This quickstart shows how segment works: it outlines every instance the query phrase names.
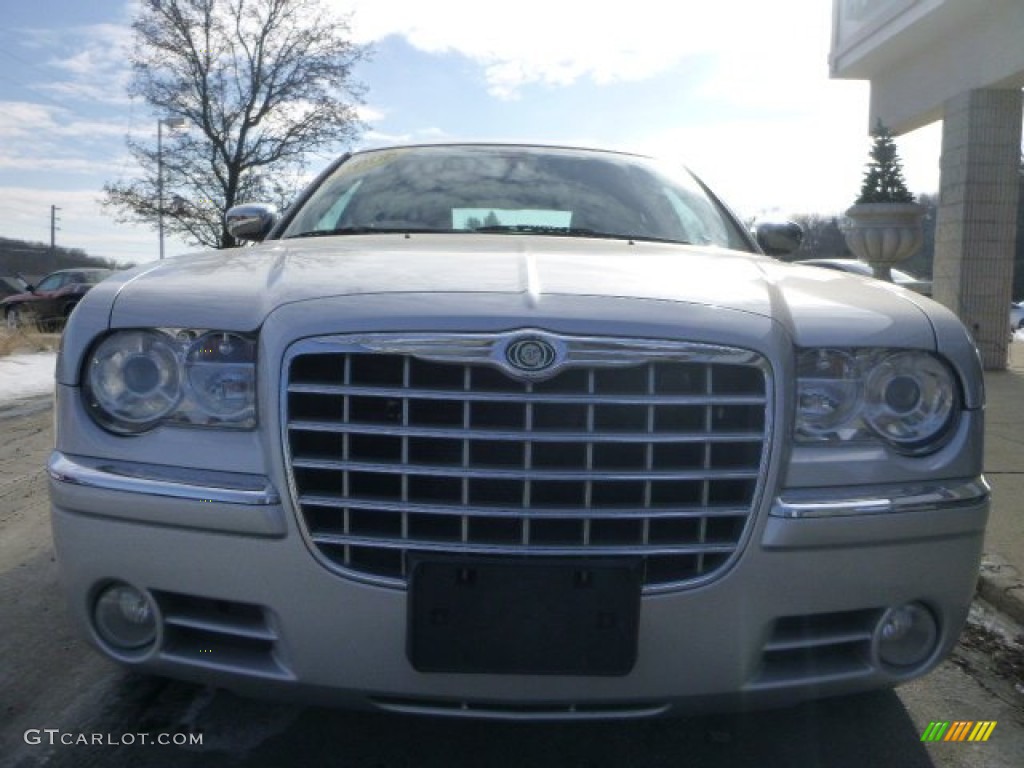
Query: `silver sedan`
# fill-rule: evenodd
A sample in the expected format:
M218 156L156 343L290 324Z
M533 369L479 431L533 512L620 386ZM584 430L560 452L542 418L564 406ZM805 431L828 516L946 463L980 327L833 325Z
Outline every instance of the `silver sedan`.
M973 596L989 503L982 472L983 388L977 353L958 318L939 305L871 280L770 259L721 202L687 171L621 153L515 145L406 146L353 153L329 167L285 215L253 205L229 212L231 231L259 244L143 265L96 285L70 318L57 366L56 446L48 465L53 527L67 600L82 631L102 653L134 669L250 691L396 712L514 719L628 717L783 703L895 685L931 671L954 648Z

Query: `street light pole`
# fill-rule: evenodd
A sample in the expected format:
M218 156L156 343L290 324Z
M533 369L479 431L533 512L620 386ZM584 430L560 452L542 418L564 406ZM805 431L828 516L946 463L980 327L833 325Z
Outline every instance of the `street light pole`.
M164 192L162 146L162 133L165 125L172 130L183 128L186 123L184 117L158 119L158 141L157 152L158 174L157 181L158 203L158 223L159 257L162 261L164 257Z

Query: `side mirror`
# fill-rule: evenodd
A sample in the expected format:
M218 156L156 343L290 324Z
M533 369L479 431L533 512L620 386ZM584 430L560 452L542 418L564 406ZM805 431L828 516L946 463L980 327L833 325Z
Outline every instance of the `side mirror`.
M225 219L226 226L230 235L236 239L240 240L260 242L266 237L277 220L278 214L275 207L267 204L245 204L233 207L226 212Z
M799 224L791 221L766 221L757 223L754 229L755 238L758 244L767 255L774 256L780 256L789 254L795 251L800 247L803 237L803 231Z

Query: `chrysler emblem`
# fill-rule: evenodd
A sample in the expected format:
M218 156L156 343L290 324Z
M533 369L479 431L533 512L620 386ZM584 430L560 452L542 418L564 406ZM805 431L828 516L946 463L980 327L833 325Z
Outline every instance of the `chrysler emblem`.
M544 371L549 368L556 362L558 355L556 348L549 342L540 338L522 338L509 343L505 350L505 356L508 364L517 370L527 373L536 373Z

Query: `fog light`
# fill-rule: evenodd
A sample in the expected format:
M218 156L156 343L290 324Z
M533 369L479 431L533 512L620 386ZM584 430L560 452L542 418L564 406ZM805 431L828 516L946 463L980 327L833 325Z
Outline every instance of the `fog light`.
M152 644L156 638L157 624L155 612L150 602L142 592L125 584L113 584L102 591L96 601L93 612L94 623L99 636L115 650L127 651L138 650Z
M875 630L875 643L878 657L882 663L888 666L905 668L918 665L926 661L934 652L938 637L938 626L931 612L920 603L912 603L887 610Z

